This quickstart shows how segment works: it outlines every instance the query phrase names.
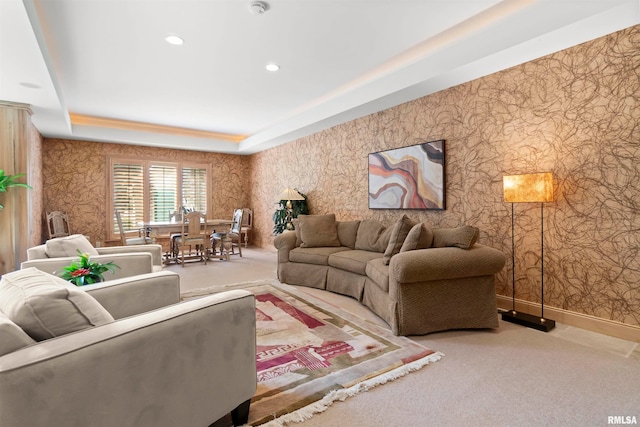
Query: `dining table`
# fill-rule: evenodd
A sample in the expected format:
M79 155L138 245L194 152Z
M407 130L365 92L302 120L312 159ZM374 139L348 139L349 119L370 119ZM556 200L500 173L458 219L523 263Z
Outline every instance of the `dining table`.
M183 223L180 221L144 221L137 224L144 234L149 237L155 242L159 236L172 236L173 232L173 238L177 237L182 231ZM232 246L232 242L230 237L227 232L233 223L233 219L208 219L202 222L202 227L209 236L214 233L226 233L222 240L222 246L220 251L221 259L225 259L229 262ZM173 240L170 244L170 249L165 256L165 264L176 262L177 259L173 250ZM205 248L206 256L210 256L211 247Z

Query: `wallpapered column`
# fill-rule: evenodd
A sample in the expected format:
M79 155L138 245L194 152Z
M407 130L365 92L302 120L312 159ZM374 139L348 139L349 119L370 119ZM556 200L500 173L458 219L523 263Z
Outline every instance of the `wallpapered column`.
M16 103L0 101L0 169L4 170L7 175L25 174L27 178L22 178L19 182L26 182L35 189L31 190L17 187L11 188L5 193L0 193L1 201L5 208L0 211L0 275L19 269L20 263L26 259L26 248L39 244L39 232L41 225L42 190L40 169L41 159L41 138L39 134L31 124L30 117L31 113L29 105Z
M593 41L490 75L286 144L252 156L252 197L255 213L254 242L263 247L272 247L271 218L278 193L286 187L294 187L308 195L311 213L336 213L338 219L373 218L390 225L403 213L437 227L471 224L481 228L480 242L511 255L510 205L503 202L502 175L552 171L555 183L555 201L545 205L545 305L640 326L640 176L640 25ZM367 154L437 139L446 139L446 211L368 210L367 187ZM516 298L539 303L540 295L540 204L517 204L516 209ZM511 296L511 265L507 265L498 278L498 294Z

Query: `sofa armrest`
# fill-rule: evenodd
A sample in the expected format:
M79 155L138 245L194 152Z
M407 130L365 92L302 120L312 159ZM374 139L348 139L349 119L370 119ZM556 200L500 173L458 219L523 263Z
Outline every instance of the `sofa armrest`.
M91 261L103 263L113 262L120 267L115 269L114 273L107 272L104 274L105 280L109 280L149 273L153 272L152 255L148 252L140 252L138 253L115 254L91 256ZM33 267L50 274L54 274L70 264L75 259L80 259L77 257L62 257L60 258L53 258L37 259L25 261L21 264L21 269Z
M126 317L143 313L180 302L180 277L177 273L163 271L161 272L140 275L83 286L82 288L99 302L116 320Z
M454 247L432 248L402 252L393 256L390 262L390 282L401 283L413 283L436 280L493 275L501 270L505 264L505 256L500 250L477 244L467 250Z
M28 248L27 251L27 260L41 259L45 259L48 258L46 254L46 246L47 245L44 244Z
M137 253L144 252L148 252L152 254L153 265L160 266L162 265L162 246L158 244L147 244L145 245L138 245L120 246L104 247L96 248L96 250L100 255L107 254Z
M247 291L230 291L190 301L41 342L0 357L0 426L82 425L87 426L199 426L210 425L253 396L256 389L256 344L255 297Z
M285 231L275 237L274 241L274 245L278 252L278 262L289 262L289 252L296 247L296 235L295 231Z

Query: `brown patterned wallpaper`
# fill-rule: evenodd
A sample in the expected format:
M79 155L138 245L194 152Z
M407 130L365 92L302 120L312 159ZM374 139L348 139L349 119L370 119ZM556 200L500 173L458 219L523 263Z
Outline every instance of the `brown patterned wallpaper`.
M107 184L107 156L112 155L156 160L205 162L211 165L211 178L209 183L213 189L211 218L232 218L234 208L248 206L250 201L249 182L249 157L243 156L138 146L55 139L45 139L43 145L43 175L45 191L44 198L44 211L60 210L68 212L72 232L85 234L94 242L106 242L107 226L105 218L112 218L112 212L106 212ZM46 228L43 228L43 238L47 237Z
M545 305L640 326L640 197L640 25L431 95L251 156L251 201L256 212L254 243L269 248L273 242L271 216L276 206L276 196L286 187L293 187L308 195L311 213L335 212L338 219L374 218L390 225L402 213L398 210L368 210L367 187L367 153L439 139L446 139L446 211L401 211L416 219L438 226L477 225L481 230L480 242L511 254L511 205L502 201L502 175L548 171L554 172L555 202L544 205ZM540 204L515 204L516 298L540 302ZM498 294L511 296L511 261L498 278Z
M90 142L44 139L43 148L44 210L63 209L70 211L73 229L98 239L105 235L106 159L107 154L211 162L213 172L212 183L216 189L213 202L215 217L228 217L235 207L248 206L254 209L253 244L273 249L272 218L280 191L293 186L308 195L311 213L335 213L339 220L374 218L390 225L403 211L416 220L426 221L435 226L475 225L481 229L480 242L511 255L511 205L502 201L502 175L550 171L554 173L555 201L544 205L545 305L640 326L640 200L637 195L640 178L640 25L332 128L251 156L240 156ZM367 193L367 154L437 139L446 139L446 211L369 210ZM515 204L516 276L517 298L537 302L540 298L540 204ZM511 261L497 278L498 294L511 296Z

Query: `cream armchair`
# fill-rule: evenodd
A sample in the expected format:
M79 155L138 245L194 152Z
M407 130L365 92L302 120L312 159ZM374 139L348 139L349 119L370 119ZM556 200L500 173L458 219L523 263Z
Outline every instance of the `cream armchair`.
M163 270L162 257L162 246L156 244L129 246L121 246L94 248L88 240L82 235L73 235L66 237L58 238L49 240L44 244L27 249L27 260L21 264L21 269L33 267L50 274L54 274L71 263L73 259L77 259L77 250L91 254L91 261L104 263L112 261L119 266L114 274L106 273L105 280L111 280L159 271Z
M10 321L6 301L14 295L7 289L24 279L16 276L46 274L34 269L6 274L0 282L0 307L5 313L0 314L0 348L10 352L0 356L0 425L4 427L33 426L129 426L144 427L207 426L231 413L235 425L246 424L251 398L256 390L255 301L253 294L245 291L230 291L179 303L179 275L166 271L76 288L72 293L85 292L98 302L114 319L103 324L30 344L18 349L7 348L7 326L12 326L19 333L25 334Z

